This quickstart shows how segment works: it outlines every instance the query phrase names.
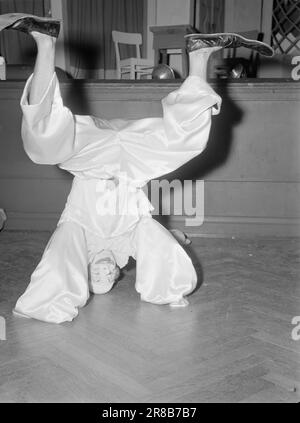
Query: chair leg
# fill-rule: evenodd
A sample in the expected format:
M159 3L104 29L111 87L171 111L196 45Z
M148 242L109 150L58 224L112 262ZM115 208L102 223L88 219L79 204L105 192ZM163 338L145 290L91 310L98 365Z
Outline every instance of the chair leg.
M135 79L135 67L133 66L131 66L130 71L130 79Z
M117 79L121 79L121 68L118 67L117 70Z

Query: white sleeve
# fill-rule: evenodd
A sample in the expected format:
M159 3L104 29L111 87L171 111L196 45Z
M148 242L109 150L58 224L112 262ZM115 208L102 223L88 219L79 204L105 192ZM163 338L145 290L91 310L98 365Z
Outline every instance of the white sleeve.
M33 162L41 164L58 164L70 158L75 152L75 124L74 117L71 111L63 105L59 85L55 72L41 100L38 104L28 105L28 97L33 75L31 75L26 83L20 104L23 113L22 126L22 136L24 148L27 154Z

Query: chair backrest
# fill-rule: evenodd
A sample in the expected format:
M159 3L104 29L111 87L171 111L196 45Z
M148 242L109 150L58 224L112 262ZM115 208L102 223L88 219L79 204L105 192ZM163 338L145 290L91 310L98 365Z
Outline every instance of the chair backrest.
M120 60L120 55L119 44L134 45L136 46L136 56L137 58L141 58L140 51L140 46L142 43L142 35L138 33L129 33L112 30L112 37L115 47L116 57L117 67L119 66Z

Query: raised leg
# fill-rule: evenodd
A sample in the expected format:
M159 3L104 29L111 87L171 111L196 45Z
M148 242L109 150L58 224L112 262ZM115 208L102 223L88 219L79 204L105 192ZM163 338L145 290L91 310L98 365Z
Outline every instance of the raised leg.
M198 76L205 80L207 79L207 74L208 62L211 55L212 54L216 51L220 50L222 48L220 47L207 47L209 48L204 48L190 52L189 55L189 76Z
M48 35L37 32L31 32L32 37L36 40L38 54L37 55L29 96L29 104L38 104L41 100L53 76L55 68L55 50L56 38Z

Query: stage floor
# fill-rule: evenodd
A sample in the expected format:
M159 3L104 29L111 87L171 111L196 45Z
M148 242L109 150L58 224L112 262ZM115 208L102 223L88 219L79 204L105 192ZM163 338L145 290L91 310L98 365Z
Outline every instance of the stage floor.
M292 318L300 315L300 288L299 284L300 266L300 241L296 239L270 239L192 238L193 257L199 276L200 287L189 298L190 306L184 309L173 309L168 306L159 306L141 302L134 288L135 269L133 263L124 271L124 275L111 292L103 296L93 296L72 323L54 325L33 320L14 317L11 311L19 295L23 292L49 238L50 232L16 232L2 231L0 235L0 315L6 318L8 340L0 342L0 402L238 402L300 402L300 342L292 339Z

